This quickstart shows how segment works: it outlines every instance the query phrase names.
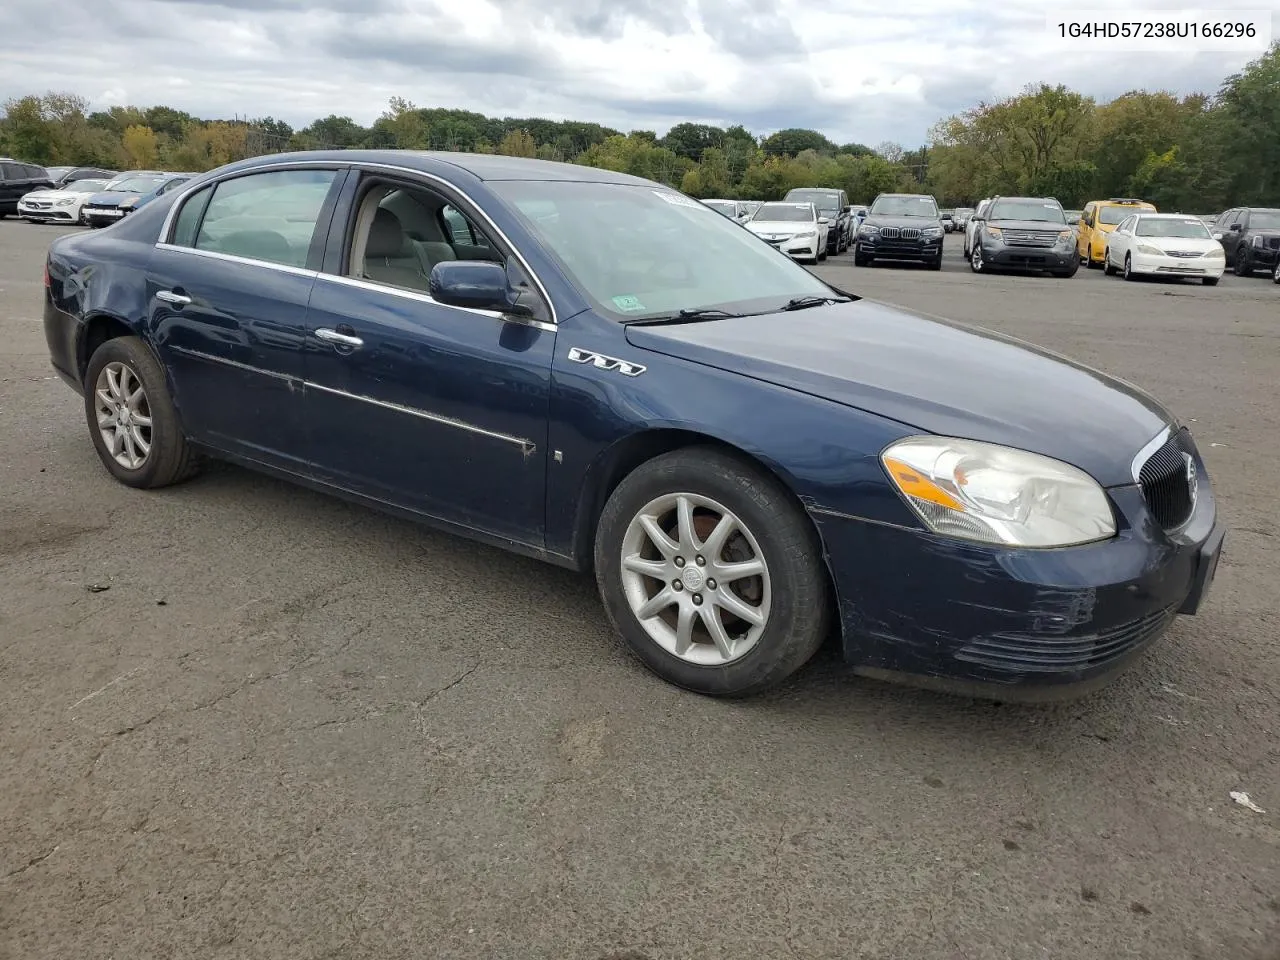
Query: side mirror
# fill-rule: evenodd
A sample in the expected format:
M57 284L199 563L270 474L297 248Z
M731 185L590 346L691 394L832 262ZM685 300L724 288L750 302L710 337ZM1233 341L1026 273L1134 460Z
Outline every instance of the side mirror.
M434 266L429 278L429 292L432 298L443 304L456 307L496 311L517 316L532 316L532 310L526 305L517 302L518 291L512 289L503 265L487 261L445 261Z
M853 211L852 205L844 207L843 212L850 215Z
M1223 238L1223 234L1218 232L1212 233L1212 238L1216 241L1221 241Z
M820 217L818 221L821 224L828 224L831 222L829 218L825 217Z

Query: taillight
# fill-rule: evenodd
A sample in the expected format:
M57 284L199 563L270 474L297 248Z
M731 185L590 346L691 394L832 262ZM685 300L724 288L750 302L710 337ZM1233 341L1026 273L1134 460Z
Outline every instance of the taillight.
M48 261L46 260L43 271L43 282L46 289L51 288L51 281L48 264Z

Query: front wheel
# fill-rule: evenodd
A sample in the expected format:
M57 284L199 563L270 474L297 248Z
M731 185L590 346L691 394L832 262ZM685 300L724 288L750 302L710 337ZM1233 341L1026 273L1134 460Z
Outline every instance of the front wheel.
M107 470L120 482L136 488L158 488L178 482L194 474L198 462L182 431L160 363L138 337L128 336L107 340L92 354L86 371L84 397L86 419L94 446Z
M754 694L782 682L812 658L826 637L830 623L829 587L816 534L800 507L778 481L757 467L711 447L690 447L659 456L630 473L610 496L598 524L594 554L597 583L608 617L633 653L657 675L676 685L707 695L738 697Z
M1113 276L1117 272L1110 259L1109 249L1104 250L1103 263L1103 267L1104 275L1109 276Z
M861 252L860 245L855 242L854 247L854 265L857 267L865 267L871 265L872 258L864 256Z
M1219 278L1215 277L1206 277L1202 279L1202 286L1216 286L1219 282ZM1276 281L1280 284L1280 279Z
M942 256L940 253L937 258L927 263L928 270L939 271L942 269Z
M1123 279L1127 281L1135 281L1138 279L1132 268L1132 259L1130 254L1126 254L1123 267Z
M970 264L972 272L979 274L985 272L987 268L982 253L980 245L974 247L970 256Z
M1252 273L1253 269L1250 263L1248 254L1242 249L1237 254L1233 268L1235 275L1242 277L1246 276Z
M1273 282L1276 284L1280 284L1280 260L1278 260L1273 276Z

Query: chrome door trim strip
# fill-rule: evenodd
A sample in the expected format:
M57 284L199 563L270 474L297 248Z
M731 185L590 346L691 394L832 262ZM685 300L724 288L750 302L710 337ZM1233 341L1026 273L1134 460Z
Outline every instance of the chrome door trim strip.
M315 389L329 394L367 403L386 409L405 414L519 446L526 457L538 449L533 441L495 431L470 423L418 408L353 393L316 382L291 376L189 348L171 345L168 349L185 356L232 367L240 370L299 385L306 389Z
M546 287L518 248L478 202L458 185L436 174L388 163L360 160L293 160L285 159L278 162L267 162L229 172L225 175L215 179L195 178L187 188L174 200L166 214L156 246L172 247L168 242L177 215L188 196L207 186L253 173L293 169L323 168L342 169L367 169L387 171L424 179L445 187L459 194L479 213L489 227L510 249L536 285L551 313L551 326L559 322L556 307ZM513 319L502 315L503 320ZM322 276L335 276L330 274L318 274ZM260 261L241 261L255 263Z
M168 345L167 349L179 354L185 356L231 367L243 371L271 378L301 386L305 383L304 379L268 370L227 358L197 350L177 345Z
M536 445L529 440L498 432L459 420L417 408L353 393L324 385L307 379L304 383L305 389L315 389L329 394L363 402L394 411L520 446L526 456L536 450Z

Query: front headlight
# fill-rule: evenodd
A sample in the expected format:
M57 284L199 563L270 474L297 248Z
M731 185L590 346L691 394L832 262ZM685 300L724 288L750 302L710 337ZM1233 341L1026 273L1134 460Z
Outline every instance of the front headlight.
M921 230L921 237L938 237L943 235L944 231L944 227L926 227Z
M794 239L807 239L816 238L817 234L817 230L809 230L796 233Z
M866 237L873 237L879 234L879 227L872 225L864 225L859 228L859 235Z
M1116 534L1116 526L1111 506L1103 489L1092 477L1076 467L1038 454L971 440L927 436L907 438L890 445L880 456L889 477L928 528L935 533L982 542L1023 547L1063 547L1106 539Z
M60 200L56 201L55 206L61 207L70 205L74 203L74 198L65 198Z
M985 228L988 236L998 239L1002 237L1002 229L998 227L988 226Z
M1074 235L1071 230L1065 230L1058 233L1058 242L1068 242L1073 239Z
M1219 247L1219 248L1209 250L1201 255L1203 258L1218 259L1225 259L1225 253L1223 249Z
M1146 244L1138 244L1137 249L1141 254L1156 256L1165 256L1164 251L1159 248Z

